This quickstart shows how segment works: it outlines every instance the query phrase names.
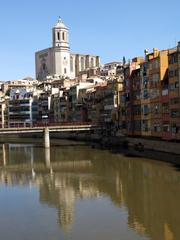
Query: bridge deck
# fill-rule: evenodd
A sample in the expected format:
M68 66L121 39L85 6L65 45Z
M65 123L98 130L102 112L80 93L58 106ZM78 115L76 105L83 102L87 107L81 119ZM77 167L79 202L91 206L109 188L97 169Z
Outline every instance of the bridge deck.
M88 125L67 125L51 126L47 126L33 127L29 127L11 128L1 128L0 131L0 135L4 134L8 134L25 133L39 133L43 132L45 128L48 128L49 130L49 132L60 132L83 131L87 131L96 130L100 129L100 127L96 125L86 124Z

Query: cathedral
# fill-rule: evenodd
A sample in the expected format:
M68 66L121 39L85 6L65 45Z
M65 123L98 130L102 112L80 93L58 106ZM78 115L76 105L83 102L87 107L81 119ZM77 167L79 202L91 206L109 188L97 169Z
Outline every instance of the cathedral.
M73 79L80 74L90 69L94 69L100 67L100 57L98 56L86 54L76 54L70 53L69 38L69 30L66 25L62 21L60 17L54 27L53 27L52 31L53 47L49 48L39 51L35 53L36 69L36 80L45 80L48 75L57 75L61 77L70 77L68 78Z

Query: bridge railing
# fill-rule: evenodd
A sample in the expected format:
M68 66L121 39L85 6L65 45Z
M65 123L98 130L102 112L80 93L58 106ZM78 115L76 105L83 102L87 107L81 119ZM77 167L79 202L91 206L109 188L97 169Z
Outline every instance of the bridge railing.
M12 122L8 124L10 125L2 125L0 122L0 127L1 129L6 128L12 129L15 128L30 128L43 127L47 127L70 126L81 126L88 125L95 126L93 127L100 125L96 123L98 122L87 121L89 122L79 122L81 121L74 122L76 121L72 122L70 121L68 122L52 122L48 123L44 122L45 123L41 122L37 122L32 124L33 123L19 122Z

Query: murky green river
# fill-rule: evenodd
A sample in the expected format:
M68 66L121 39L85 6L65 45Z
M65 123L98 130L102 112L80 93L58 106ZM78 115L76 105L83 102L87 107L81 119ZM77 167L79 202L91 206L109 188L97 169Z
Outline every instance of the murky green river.
M30 142L21 144L13 143L0 144L0 239L5 240L64 240L68 239L79 240L155 240L180 240L180 171L170 164L158 161L132 157L126 157L121 154L105 150L96 149L79 142L56 140L51 141L52 146L50 150L44 149L39 142L33 144L28 140Z

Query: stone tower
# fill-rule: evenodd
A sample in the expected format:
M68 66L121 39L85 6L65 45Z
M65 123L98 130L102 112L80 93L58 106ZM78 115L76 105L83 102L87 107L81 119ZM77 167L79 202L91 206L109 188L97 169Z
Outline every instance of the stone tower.
M59 75L64 76L70 76L70 56L69 37L69 30L62 21L60 17L57 22L52 31L53 31L53 41L54 57L55 59L54 64L55 62L54 68L54 72Z

